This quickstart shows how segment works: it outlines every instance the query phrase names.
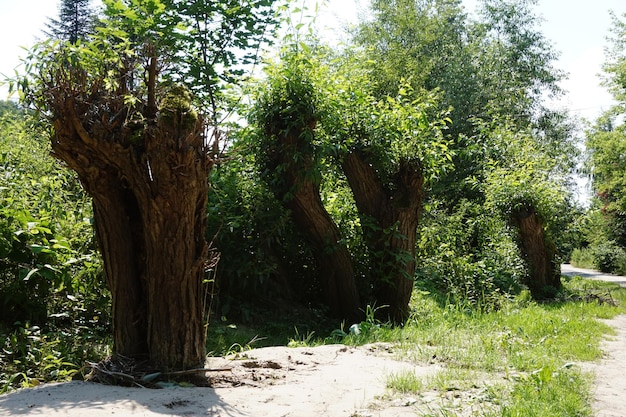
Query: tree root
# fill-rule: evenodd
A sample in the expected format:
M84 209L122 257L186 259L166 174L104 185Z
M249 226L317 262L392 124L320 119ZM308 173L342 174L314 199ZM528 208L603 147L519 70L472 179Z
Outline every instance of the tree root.
M120 355L109 357L97 363L87 361L81 370L83 374L88 370L83 380L109 385L148 388L161 388L172 385L189 386L211 386L211 378L206 377L206 373L231 372L233 368L196 368L187 370L173 371L168 372L151 369L147 366L147 362L125 357Z

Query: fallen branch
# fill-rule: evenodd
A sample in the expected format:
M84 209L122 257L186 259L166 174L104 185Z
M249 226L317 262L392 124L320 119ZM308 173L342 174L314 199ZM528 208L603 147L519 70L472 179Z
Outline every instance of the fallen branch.
M174 376L189 375L198 373L209 372L231 372L233 368L227 367L229 368L198 368L187 370L176 371L168 372L164 372L160 375L167 376Z

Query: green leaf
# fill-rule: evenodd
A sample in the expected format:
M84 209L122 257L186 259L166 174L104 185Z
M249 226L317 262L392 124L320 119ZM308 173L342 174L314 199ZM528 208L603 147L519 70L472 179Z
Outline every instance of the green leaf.
M36 244L31 244L29 247L33 253L37 254L42 253L50 253L53 251L50 251L50 247L48 246Z
M31 269L23 279L23 281L29 281L31 277L35 274L39 272L39 269L37 268L33 268L35 269Z

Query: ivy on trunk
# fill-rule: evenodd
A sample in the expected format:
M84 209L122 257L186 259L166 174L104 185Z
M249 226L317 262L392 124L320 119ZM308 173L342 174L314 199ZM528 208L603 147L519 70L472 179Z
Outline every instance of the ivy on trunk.
M263 127L259 154L265 177L277 198L289 209L296 225L310 243L315 260L324 300L333 315L349 320L355 320L359 314L359 301L351 257L339 229L325 208L320 196L320 178L314 145L317 120L316 95L306 77L304 68L299 61L289 62L294 67L286 66L283 70L290 75L289 80L281 77L272 80L276 83L267 91L259 106L263 110L257 114L258 121Z

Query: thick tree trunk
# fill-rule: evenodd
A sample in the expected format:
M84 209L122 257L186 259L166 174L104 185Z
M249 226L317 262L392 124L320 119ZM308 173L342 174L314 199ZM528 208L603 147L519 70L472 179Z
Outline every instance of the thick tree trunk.
M103 260L105 275L112 298L112 305L114 352L125 357L147 359L147 322L146 299L142 261L137 255L145 253L142 248L141 224L137 204L132 194L124 191L116 177L103 175L97 183L91 183L94 212L94 224L99 247Z
M512 223L518 228L519 236L518 245L527 264L529 275L525 283L528 287L534 299L541 299L553 297L562 285L560 278L560 269L555 261L555 247L546 234L543 223L537 214L535 210L531 209L514 212L511 217Z
M267 133L274 136L277 142L272 161L267 161L268 168L275 171L279 166L283 170L279 180L281 185L273 190L276 196L290 209L295 222L311 243L325 302L333 315L348 320L355 320L359 315L359 301L352 262L348 249L343 243L340 231L323 205L320 195L320 185L313 171L313 157L310 153L310 147L304 142L307 135L313 135L313 127L304 127L305 132L295 128L275 131L268 129Z
M353 193L365 229L364 235L374 263L371 269L378 276L374 276L374 296L378 306L389 306L385 312L390 320L398 324L402 323L408 318L410 297L414 286L416 234L424 196L424 178L419 167L406 162L401 162L399 170L393 179L394 190L386 189L363 153L354 151L344 158L343 169ZM373 227L365 226L373 221Z
M121 106L116 110L113 102L101 107L103 114L99 114L97 104L76 101L70 96L56 102L52 153L76 171L86 190L93 198L96 231L108 284L111 291L114 328L114 354L137 359L148 359L150 365L158 369L182 369L200 366L204 364L205 344L201 290L207 251L205 238L208 183L211 160L202 132L202 121L191 123L181 115L169 113L167 120L150 120L137 131L108 116L112 110L127 111Z
M150 347L150 361L161 367L167 367L174 363L178 367L197 366L203 364L205 351L205 335L203 330L202 283L207 252L207 247L205 239L208 172L200 165L188 164L184 149L169 148L167 139L162 142L160 136L154 150L156 155L162 152L170 157L151 161L152 176L160 182L156 191L142 197L141 201L145 209L141 211L143 223L149 226L145 228L146 258L152 260L146 264L146 276L151 277L148 289L148 343ZM166 133L166 137L172 135L161 128L158 134Z
M324 207L320 197L319 187L307 180L302 180L298 185L293 197L287 204L296 223L312 244L325 301L333 314L339 317L350 320L357 320L359 303L351 257L345 245L341 243L342 236L338 228Z

